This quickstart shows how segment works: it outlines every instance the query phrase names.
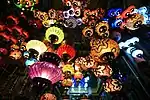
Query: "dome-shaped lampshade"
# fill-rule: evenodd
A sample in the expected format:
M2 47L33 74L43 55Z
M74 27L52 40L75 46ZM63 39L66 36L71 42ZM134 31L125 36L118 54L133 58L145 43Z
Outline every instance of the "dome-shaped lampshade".
M80 81L83 77L83 74L80 72L76 72L74 75L75 80L76 79L80 79Z
M45 62L37 62L35 63L29 67L29 69L28 74L31 79L38 77L49 80L53 84L59 81L59 79L60 81L62 77L62 73L61 69L60 69L55 65L51 63Z
M71 87L73 83L72 79L64 79L62 82L62 86Z
M114 59L118 56L120 52L119 45L114 40L107 38L103 39L92 39L90 43L91 47L91 50L90 54L95 61L103 63L106 63L113 60Z
M100 22L96 25L95 30L98 34L100 36L103 38L105 38L109 37L109 26L108 22L104 21Z
M107 79L105 84L104 82L104 90L107 92L116 92L121 90L122 89L122 85L120 81L116 79L108 79Z
M110 77L112 75L112 71L113 72L111 67L107 64L100 64L102 65L98 65L95 69L94 67L93 71L96 77L104 77L102 76Z
M70 60L74 58L76 53L75 49L71 46L66 44L61 45L57 50L57 53L60 57L61 58L66 61Z
M82 30L82 34L86 37L91 37L93 34L94 33L92 28L90 27L86 27Z
M41 100L57 100L56 96L54 94L48 93L46 93L42 95L40 99Z
M75 70L77 71L81 70L79 71L83 70L87 70L89 68L95 68L96 67L96 63L92 58L91 56L87 56L85 57L78 57L75 61Z
M67 64L63 66L62 70L64 74L64 77L67 78L72 78L70 77L74 74L74 70L75 71L73 66L69 64Z
M30 40L26 45L27 52L28 51L32 49L38 52L39 55L46 51L47 49L46 45L42 42L38 40Z
M144 17L141 15L137 13L138 14L133 14L132 17L128 18L126 21L125 26L130 30L135 30L139 28L143 23L144 25Z
M41 54L39 60L42 61L49 62L57 66L59 66L61 59L57 54L50 52L45 52Z
M51 27L47 29L45 35L46 40L47 40L54 44L58 44L62 42L64 38L64 34L62 30L60 28L56 27Z

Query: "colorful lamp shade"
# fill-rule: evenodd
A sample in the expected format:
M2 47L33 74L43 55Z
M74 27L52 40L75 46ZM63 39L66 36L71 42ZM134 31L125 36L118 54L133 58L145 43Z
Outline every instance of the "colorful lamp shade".
M14 44L10 46L10 48L12 51L15 50L19 50L19 46L15 44Z
M98 34L100 36L103 38L105 38L109 37L109 26L108 22L104 21L100 22L96 25L95 30Z
M75 73L74 76L75 79L80 79L80 81L83 77L83 74L82 73L78 71L78 72Z
M32 49L36 50L39 54L39 55L46 51L47 49L46 45L42 42L38 40L31 40L26 44L26 48L28 52L31 48Z
M141 14L135 13L137 14L134 14L129 18L126 20L125 26L130 30L135 30L139 28L143 23L144 25L144 18Z
M107 92L116 92L121 90L122 89L122 85L120 81L116 79L107 79L105 83L104 84L104 90Z
M76 27L78 23L77 23L76 19L72 17L73 18L69 18L65 20L64 25L65 27L74 28Z
M107 64L100 64L102 65L98 65L95 69L94 67L93 71L96 77L104 77L102 76L106 77L104 76L109 77L112 75L112 71L113 72L111 67Z
M55 27L51 27L47 29L45 35L46 40L47 40L54 44L58 44L62 42L64 38L64 34L63 30L59 29L61 28Z
M42 61L49 62L57 66L59 66L61 59L57 54L50 52L45 52L41 54L39 60Z
M109 61L111 61L116 58L119 54L120 52L119 45L114 40L107 38L103 39L92 39L90 43L91 47L91 51L90 54L93 59L97 62L106 63Z
M50 9L48 12L49 18L52 19L56 19L56 15L57 13L55 9Z
M34 58L30 58L26 60L25 63L26 68L27 67L32 65L39 60L36 59Z
M86 27L82 30L82 34L86 37L91 37L93 34L94 33L92 28L90 27Z
M9 57L15 60L21 59L22 55L21 51L19 50L13 50L15 51L11 51Z
M61 44L63 45L59 46L60 47L56 50L58 51L56 51L60 58L61 58L66 61L73 59L75 57L76 53L75 49L71 46L66 44Z
M68 64L64 65L62 69L63 73L67 72L71 72L70 73L72 76L75 72L74 67L72 65Z
M40 99L41 100L57 100L56 96L54 94L48 93L46 93L42 95Z
M35 63L29 67L29 69L28 74L31 79L38 78L38 77L49 80L52 84L53 84L59 81L59 79L60 81L62 77L62 73L61 69L60 69L55 65L51 63L47 62L37 62Z
M48 14L45 12L39 12L38 19L42 21L44 21L48 20Z
M78 57L75 61L75 70L77 71L88 70L90 68L95 68L97 64L96 63L94 60L94 58L93 60L91 56L87 56L85 57Z
M61 84L63 85L61 86L67 87L71 87L73 83L72 79L64 79Z

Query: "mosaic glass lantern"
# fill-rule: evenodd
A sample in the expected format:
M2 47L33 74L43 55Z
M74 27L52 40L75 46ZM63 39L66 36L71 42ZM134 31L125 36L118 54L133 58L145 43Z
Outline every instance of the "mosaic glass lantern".
M104 90L107 92L111 92L109 93L120 91L122 89L122 85L120 81L116 79L107 79L105 83L104 84Z
M93 34L94 33L92 28L90 27L86 27L82 30L82 34L86 37L91 37Z
M105 38L109 37L109 26L108 22L103 21L101 22L100 22L96 25L95 30L98 34L100 36L103 38Z
M94 67L93 71L96 77L106 77L104 76L109 77L112 75L112 71L113 72L111 67L107 64L102 64L98 65L95 69Z
M118 56L120 52L119 45L114 40L107 38L103 39L92 39L90 43L91 47L91 49L90 54L93 59L97 62L106 63L113 60Z

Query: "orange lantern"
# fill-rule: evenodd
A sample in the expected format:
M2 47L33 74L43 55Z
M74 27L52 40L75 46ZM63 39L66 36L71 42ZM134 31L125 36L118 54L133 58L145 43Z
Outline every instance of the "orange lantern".
M100 36L103 38L109 37L109 26L108 22L104 21L103 21L101 22L100 22L96 25L95 30L98 34Z
M53 94L49 93L45 93L45 94L41 96L40 100L57 100L56 96Z
M42 21L44 21L48 20L48 14L45 12L40 12L38 18L39 19Z
M144 19L143 15L136 13L137 14L133 14L130 18L127 19L125 25L128 29L132 30L136 30L137 29L144 23Z
M116 92L121 90L122 88L121 82L119 80L115 79L108 79L107 78L106 83L102 84L104 85L104 90L107 92Z
M17 50L13 50L15 51L11 51L9 57L10 57L15 60L21 59L22 55L21 51Z
M49 18L52 19L56 19L56 14L57 14L55 9L50 9L48 12Z
M77 79L81 80L83 78L83 74L82 73L78 71L78 73L77 71L74 75L74 78Z
M14 44L10 46L11 50L19 50L19 46L15 44Z
M93 68L93 71L96 77L101 77L105 76L110 77L111 76L113 71L112 72L112 68L107 64L100 64L102 65L98 65L94 70Z
M86 37L91 37L93 34L94 33L92 28L90 27L86 27L82 30L82 34Z
M92 39L90 43L91 49L90 54L93 59L97 62L106 63L109 61L113 60L114 59L118 56L120 52L119 45L114 40L107 38L103 39Z
M87 56L85 57L78 57L75 61L75 69L76 71L87 70L89 68L95 68L97 64L92 58L91 56Z
M62 82L62 86L69 87L71 87L73 83L74 82L70 79L64 79Z

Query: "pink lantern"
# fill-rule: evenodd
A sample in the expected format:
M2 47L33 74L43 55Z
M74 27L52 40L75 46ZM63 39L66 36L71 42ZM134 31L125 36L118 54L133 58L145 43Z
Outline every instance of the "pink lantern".
M47 62L37 62L35 63L29 67L29 72L28 73L30 78L32 79L38 77L42 78L47 79L53 83L51 84L53 84L59 81L60 79L61 81L62 76L62 72L60 68L59 68L55 65L51 63Z

